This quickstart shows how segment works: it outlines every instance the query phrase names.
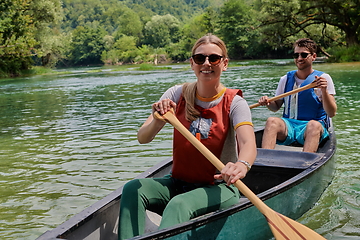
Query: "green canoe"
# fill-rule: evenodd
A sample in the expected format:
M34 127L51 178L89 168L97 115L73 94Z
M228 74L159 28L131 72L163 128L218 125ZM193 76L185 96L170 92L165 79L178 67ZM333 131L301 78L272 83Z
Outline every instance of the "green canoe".
M330 128L330 137L319 148L317 153L305 153L301 151L303 147L285 146L279 146L274 150L270 150L258 148L258 156L251 170L243 180L246 185L273 210L293 219L297 219L313 207L332 180L335 167L334 155L336 147L336 139L332 128ZM165 239L172 240L207 239L215 240L241 239L262 240L272 238L272 233L264 216L245 198L241 198L239 203L229 208L209 213L181 224L162 230L157 230L157 225L161 217L149 211L147 222L147 233L131 239ZM117 240L117 231L119 208L121 199L122 187L71 218L56 228L41 235L37 240L53 240L57 239L80 240ZM139 175L138 178L153 177L158 177L169 173L172 163L171 159L167 159ZM263 130L255 131L258 147L260 145Z

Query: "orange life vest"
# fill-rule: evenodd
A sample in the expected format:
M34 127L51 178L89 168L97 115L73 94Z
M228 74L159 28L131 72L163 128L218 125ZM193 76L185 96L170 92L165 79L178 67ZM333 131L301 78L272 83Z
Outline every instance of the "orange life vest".
M181 96L176 108L176 115L180 122L195 135L194 132L201 132L201 142L219 159L230 127L230 108L233 98L237 95L243 96L241 90L233 89L226 89L222 100L215 106L206 110L196 105L201 114L199 118L192 122L187 121L185 117L185 99ZM173 154L173 160L172 177L189 183L208 184L214 184L214 176L216 169L187 139L183 137L181 133L174 129Z

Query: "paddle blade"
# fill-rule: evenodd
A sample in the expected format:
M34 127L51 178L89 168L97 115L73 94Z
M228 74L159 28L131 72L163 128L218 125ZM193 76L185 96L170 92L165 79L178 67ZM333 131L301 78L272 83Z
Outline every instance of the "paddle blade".
M266 217L272 232L276 240L326 240L326 239L311 229L281 214L274 211L270 216L264 216Z

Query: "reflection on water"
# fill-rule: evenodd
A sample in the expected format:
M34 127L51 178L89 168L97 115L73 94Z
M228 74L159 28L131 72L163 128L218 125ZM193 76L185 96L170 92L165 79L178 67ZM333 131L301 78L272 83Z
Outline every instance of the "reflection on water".
M359 139L360 129L360 111L359 107L360 101L360 97L358 93L360 92L360 63L351 63L347 64L338 64L320 65L321 69L329 73L335 81L336 93L336 97L338 108L338 113L334 118L337 141L336 175L332 183L315 207L301 218L306 223L317 227L322 234L328 239L360 239L360 235L359 231L360 227L360 154L358 147L360 143Z
M83 69L76 69L72 73L59 76L40 76L0 81L0 215L0 239L34 239L43 232L55 227L73 215L79 212L156 163L171 155L172 128L167 125L151 144L140 145L137 141L136 134L137 130L150 113L150 105L158 99L167 88L188 81L196 81L191 69L185 70L180 67L167 71L141 72L98 72L88 73ZM315 207L299 220L315 229L329 239L359 238L360 201L359 141L359 117L360 64L320 64L315 67L331 74L335 82L337 92L338 114L334 119L338 141L337 158L337 171L333 182ZM259 97L265 94L272 96L280 76L293 69L293 65L276 64L278 65L256 65L230 68L223 74L223 83L229 87L242 89L249 104L255 103ZM261 106L252 110L253 118L256 127L261 127L268 117L280 113L272 113Z

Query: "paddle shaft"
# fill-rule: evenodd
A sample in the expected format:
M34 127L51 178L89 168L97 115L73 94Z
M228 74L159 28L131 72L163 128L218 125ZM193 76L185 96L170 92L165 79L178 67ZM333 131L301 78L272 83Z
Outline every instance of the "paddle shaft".
M293 90L279 95L272 98L268 99L268 102L272 102L288 96L305 90L316 87L316 82L313 82L307 85ZM260 106L260 104L258 103L254 104L249 106L250 109Z

